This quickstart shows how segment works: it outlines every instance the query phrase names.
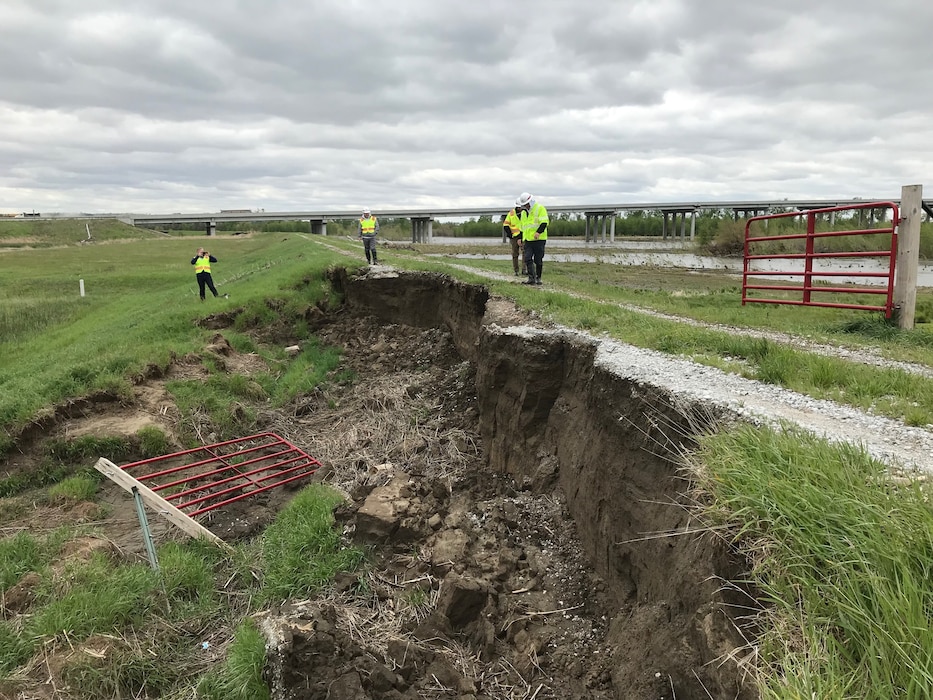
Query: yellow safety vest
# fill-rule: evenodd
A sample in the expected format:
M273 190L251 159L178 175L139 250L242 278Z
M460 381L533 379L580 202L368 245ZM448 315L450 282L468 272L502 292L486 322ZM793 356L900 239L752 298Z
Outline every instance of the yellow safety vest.
M535 234L540 224L549 222L549 218L545 207L538 203L536 203L527 213L523 211L519 219L523 241L543 240L547 240L547 229L535 240Z
M195 269L196 273L206 272L210 273L211 269L210 264L210 260L209 256L202 256L197 258L195 265Z
M513 238L521 236L520 218L516 213L515 209L510 210L508 213L504 221L504 225L508 226L510 230L510 234Z
M372 216L368 218L362 218L359 220L361 228L361 232L363 236L371 235L375 235L376 220L376 216Z

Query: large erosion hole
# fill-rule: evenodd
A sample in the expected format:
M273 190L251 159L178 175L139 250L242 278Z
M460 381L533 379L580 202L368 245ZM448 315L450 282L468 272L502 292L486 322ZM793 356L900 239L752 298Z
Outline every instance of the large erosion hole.
M630 381L595 363L597 339L525 323L515 311L503 316L501 300L491 300L486 287L459 283L439 274L386 272L355 275L337 268L331 280L346 301L343 312L381 324L445 332L458 356L472 368L470 413L482 443L482 458L472 480L438 486L403 477L382 484L345 518L360 539L410 547L422 535L401 514L388 529L376 525L421 498L447 517L431 517L427 534L435 550L423 568L409 567L409 583L420 570L439 577L435 612L410 630L404 646L385 644L378 664L356 661L338 669L332 651L351 646L332 605L290 612L313 623L266 625L280 647L275 682L285 697L417 697L412 675L434 678L438 697L637 698L751 698L757 696L740 660L745 644L736 611L748 609L750 600L735 583L745 568L724 542L699 527L680 458L711 420L707 408L650 385ZM482 662L473 678L447 672L430 648L448 637L466 640ZM559 556L579 559L564 564L586 570L571 585L554 574ZM556 634L562 621L583 619L587 634L574 639ZM548 531L531 547L529 528ZM532 525L542 507L550 520ZM495 671L508 668L509 685ZM549 554L552 563L533 563ZM463 498L472 486L472 502Z

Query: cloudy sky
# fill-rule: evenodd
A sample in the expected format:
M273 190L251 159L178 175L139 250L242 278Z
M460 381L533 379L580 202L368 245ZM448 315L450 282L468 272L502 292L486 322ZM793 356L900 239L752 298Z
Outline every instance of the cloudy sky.
M551 204L754 200L776 198L897 198L903 184L923 184L933 198L933 0L918 0L424 0L0 0L0 212L200 212L239 208L291 211L315 209L485 206L510 202L524 189Z

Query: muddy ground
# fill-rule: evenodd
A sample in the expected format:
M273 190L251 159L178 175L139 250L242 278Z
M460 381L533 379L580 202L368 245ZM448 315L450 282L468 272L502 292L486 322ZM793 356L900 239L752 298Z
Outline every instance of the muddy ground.
M351 275L338 270L333 281L346 298L345 306L307 311L319 338L344 350L340 369L352 369L357 381L327 386L279 411L262 410L259 429L276 432L322 462L317 477L344 492L349 500L335 514L347 540L370 548L373 564L362 577L346 576L315 600L295 601L259 616L269 643L267 676L276 699L439 698L481 699L750 698L756 696L742 668L751 653L734 610L746 610L751 600L734 585L743 569L723 543L708 534L696 534L689 482L684 480L678 455L690 445L690 431L709 419L700 408L678 406L674 398L604 376L592 367L592 350L558 337L531 338L502 329L545 326L484 290L432 275ZM149 424L177 436L182 418L163 386L170 378L207 373L199 357L179 358L164 376L140 378L134 403L99 400L78 403L23 435L20 452L3 465L6 472L29 468L47 438L132 434ZM105 486L102 501L110 507L42 505L5 524L6 532L78 521L94 523L104 541L126 558L144 558L145 552L133 504L116 486ZM294 491L285 491L245 501L203 523L228 542L258 535ZM217 333L208 349L228 372L248 374L264 367L259 357L237 354L223 338L231 317L211 317L203 322ZM152 517L156 540L181 537L176 530ZM217 438L206 423L189 426L208 444ZM289 345L294 340L265 330L261 340ZM47 685L24 697L49 697ZM216 632L220 651L229 631Z

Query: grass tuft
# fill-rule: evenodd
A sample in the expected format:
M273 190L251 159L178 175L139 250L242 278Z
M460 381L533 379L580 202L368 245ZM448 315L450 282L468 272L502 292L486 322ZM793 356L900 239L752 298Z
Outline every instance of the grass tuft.
M132 445L128 439L121 437L98 437L87 435L70 440L58 439L51 439L46 446L46 452L49 457L63 464L70 464L75 465L93 463L101 456L105 456L109 459L118 461L128 456L132 451Z
M194 543L186 542L182 543L170 542L159 548L158 556L164 590L169 599L174 602L193 602L200 605L210 604L215 600L213 563L211 553Z
M147 459L166 454L172 451L169 439L165 432L156 426L146 426L137 431L136 435L139 441L139 447L140 453L143 459Z
M173 682L174 670L178 663L167 657L165 639L160 646L160 654L154 654L151 645L139 646L135 641L108 635L90 640L69 655L62 667L61 676L76 697L93 698L122 698L163 697L164 691L170 688Z
M15 629L12 623L6 620L0 620L0 675L5 676L26 662L32 655L36 646L36 641L25 636Z
M752 566L751 581L766 604L760 648L764 667L762 697L769 698L870 698L923 697L933 684L933 627L928 623L933 604L933 513L929 501L930 486L925 480L902 483L892 482L884 466L853 445L832 445L801 432L747 427L702 438L699 452L701 483L713 498L707 514L716 521L730 523Z
M56 501L66 501L73 502L88 501L92 499L96 493L100 482L98 479L89 474L78 474L66 478L49 489L49 498Z
M243 621L237 629L225 662L222 668L205 676L198 687L198 695L208 700L268 700L271 696L268 688L262 679L262 670L266 659L265 640L253 621L249 619Z
M304 595L319 589L341 571L353 571L363 560L363 551L357 548L347 548L342 545L339 534L333 527L332 509L343 499L338 493L321 485L311 485L300 492L279 515L275 522L265 531L262 540L262 551L265 563L265 572L263 584L263 595L269 602Z
M71 565L63 577L48 585L42 593L41 607L29 623L29 631L37 637L54 638L67 636L71 639L83 639L94 633L112 634L135 622L142 621L155 603L154 594L158 585L157 575L146 565L129 565L114 567L105 556L96 553L89 561Z

